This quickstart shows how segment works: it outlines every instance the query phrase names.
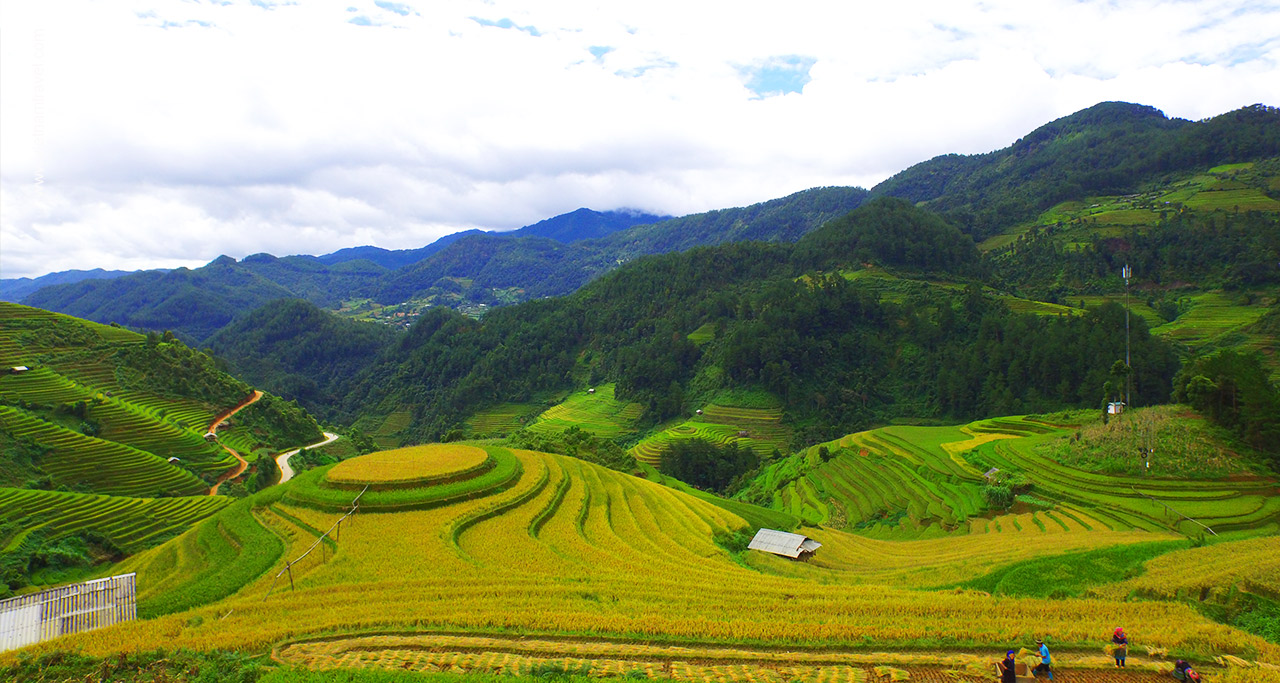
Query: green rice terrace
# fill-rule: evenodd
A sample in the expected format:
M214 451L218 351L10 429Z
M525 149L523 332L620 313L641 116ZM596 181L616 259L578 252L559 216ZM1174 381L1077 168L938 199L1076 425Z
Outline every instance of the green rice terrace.
M957 427L888 427L857 433L809 449L768 465L737 498L786 510L810 525L820 524L874 538L913 539L988 532L1037 530L1047 534L1073 530L1171 532L1192 537L1243 529L1273 529L1280 525L1280 488L1274 478L1240 468L1216 472L1219 478L1159 476L1159 469L1147 476L1095 473L1092 467L1071 467L1050 456L1054 446L1078 437L1075 429L1032 417L1010 417L980 421ZM991 508L1005 508L1009 513L992 517Z
M762 399L748 402L760 407L752 407L733 400L727 396L700 409L702 414L655 431L638 442L630 451L636 460L656 467L661 462L662 456L672 442L687 439L701 439L718 444L737 443L750 449L763 458L775 453L790 450L791 430L782 420L783 416L780 402L765 394Z
M539 415L526 429L535 432L557 432L574 426L602 438L615 438L634 433L636 423L641 416L643 409L641 405L615 399L615 385L611 383L572 393L561 403L552 407Z

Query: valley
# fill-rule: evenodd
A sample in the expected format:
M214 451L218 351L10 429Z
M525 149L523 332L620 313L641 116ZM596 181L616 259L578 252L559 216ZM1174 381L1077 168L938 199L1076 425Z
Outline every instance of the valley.
M205 267L57 284L0 310L0 588L13 595L102 576L136 575L136 619L0 653L0 675L78 680L119 665L120 680L413 681L459 683L601 679L759 682L990 681L997 654L1012 647L1027 662L1037 638L1052 645L1059 681L1155 681L1182 657L1222 683L1280 681L1280 128L1277 109L1258 106L1191 123L1134 104L1104 103L1036 129L1002 151L924 161L871 188L818 188L753 205L680 217L576 212L502 236L469 230L418 250L352 249L321 257L221 257ZM761 529L795 533L821 545L798 560L750 547ZM1119 624L1134 638L1127 669L1115 669L1105 647Z

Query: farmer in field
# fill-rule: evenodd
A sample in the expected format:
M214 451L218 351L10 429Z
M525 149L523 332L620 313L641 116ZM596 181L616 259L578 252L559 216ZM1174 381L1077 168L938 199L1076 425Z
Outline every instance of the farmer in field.
M1112 639L1113 649L1113 655L1118 668L1125 667L1125 662L1127 655L1128 639L1122 627L1117 627L1114 632Z
M998 667L1000 674L1000 679L1001 683L1016 683L1016 663L1014 650L1008 650L1004 659L999 663Z
M1039 654L1041 658L1041 663L1036 666L1033 673L1036 675L1046 674L1049 680L1055 680L1051 668L1051 660L1049 648L1043 639L1037 640Z
M1199 674L1184 660L1178 659L1171 673L1172 677L1176 680L1186 683L1198 683L1201 679Z

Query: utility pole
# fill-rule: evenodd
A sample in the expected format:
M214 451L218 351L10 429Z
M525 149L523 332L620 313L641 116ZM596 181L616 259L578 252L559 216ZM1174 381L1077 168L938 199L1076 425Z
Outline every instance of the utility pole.
M1122 277L1124 278L1126 299L1125 307L1126 311L1126 356L1125 363L1127 372L1126 373L1125 405L1123 410L1127 412L1131 407L1131 381L1132 372L1130 350L1130 315L1129 292L1129 283L1132 273L1130 266L1125 264L1122 270Z

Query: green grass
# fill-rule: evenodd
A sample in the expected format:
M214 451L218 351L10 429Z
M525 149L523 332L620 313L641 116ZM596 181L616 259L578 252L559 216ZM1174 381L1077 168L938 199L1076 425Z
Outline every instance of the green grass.
M385 449L400 447L400 435L410 424L412 420L412 413L406 408L387 415L377 428L370 432L370 436L379 447Z
M1166 479L1140 474L1091 472L1088 467L1073 467L1057 455L1057 449L1073 448L1074 428L1059 428L1024 418L995 418L960 427L893 426L850 435L768 464L735 498L783 510L811 525L824 524L878 538L901 540L991 529L982 473L989 467L999 468L1002 477L1021 476L1031 484L1030 495L1019 498L1015 512L1042 511L1023 521L1046 531L1070 526L1124 530L1172 531L1195 537L1205 532L1185 515L1219 531L1260 528L1280 522L1280 497L1270 495L1277 483L1271 477L1248 474L1255 466L1219 449L1217 434L1202 430L1196 421L1182 418L1180 409L1170 408L1155 436L1161 456L1170 466ZM1097 455L1082 454L1075 464L1094 466L1116 444L1099 442ZM1231 479L1206 479L1211 472Z
M534 433L556 433L575 426L596 436L608 439L623 437L635 433L635 425L644 410L640 404L627 402L615 399L615 384L605 384L595 387L594 394L582 389L572 393L561 403L545 411L526 427Z
M769 457L775 450L784 451L789 447L792 432L782 421L782 411L775 398L764 392L738 392L724 395L703 408L703 415L670 425L644 438L631 449L631 454L639 461L656 466L672 442L689 439L702 439L718 444L737 443L753 450L761 457ZM773 405L766 408L741 407L721 404L722 400L728 403L763 405Z
M700 346L713 340L716 332L716 325L713 323L706 323L687 335L688 339L695 344Z
M1038 446L1039 453L1059 463L1090 472L1149 477L1193 479L1198 478L1218 479L1232 475L1253 473L1259 466L1241 457L1224 432L1193 412L1180 406L1158 406L1131 410L1104 425L1097 410L1087 413L1087 422L1077 432L1080 438L1072 436L1043 443ZM1149 459L1146 453L1148 449L1155 451Z
M1113 295L1072 295L1066 298L1066 303L1073 306L1083 303L1084 308L1095 308L1105 303L1110 302L1125 306L1125 295L1121 292ZM1130 310L1132 315L1142 317L1151 329L1166 323L1157 311L1135 297L1131 297L1129 303Z
M1117 546L1104 549L1070 553L1058 556L1032 559L1000 568L986 575L961 583L955 587L983 591L996 595L1050 598L1082 597L1090 587L1126 580L1141 573L1145 562L1152 558L1169 552L1186 548L1187 544L1181 541L1164 541Z
M279 498L279 491L268 490L254 496L237 501L169 543L115 567L113 571L135 571L139 573L138 617L144 619L180 611L219 600L233 594L269 570L281 556L285 547L281 539L257 521L252 512L254 507L268 504ZM179 554L193 560L175 582L160 584L160 577L174 579L168 571ZM155 585L162 585L160 590L148 591Z

